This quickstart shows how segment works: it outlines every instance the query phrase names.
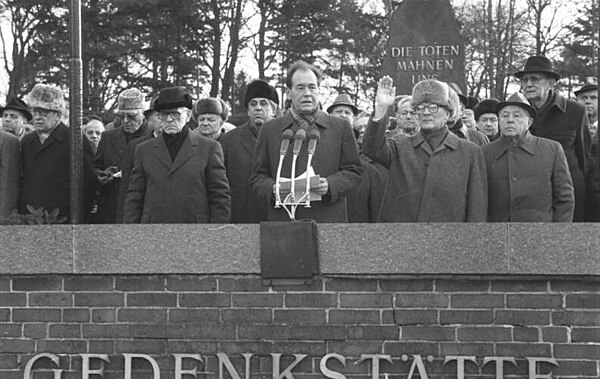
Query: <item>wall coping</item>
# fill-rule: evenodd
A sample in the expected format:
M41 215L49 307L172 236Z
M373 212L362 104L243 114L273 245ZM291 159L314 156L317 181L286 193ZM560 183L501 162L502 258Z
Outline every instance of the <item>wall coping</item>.
M424 224L321 224L317 226L321 275L451 275L600 276L600 224L580 224L470 223L466 224L434 223ZM160 225L70 225L0 226L0 274L260 274L260 245L258 224L164 224Z

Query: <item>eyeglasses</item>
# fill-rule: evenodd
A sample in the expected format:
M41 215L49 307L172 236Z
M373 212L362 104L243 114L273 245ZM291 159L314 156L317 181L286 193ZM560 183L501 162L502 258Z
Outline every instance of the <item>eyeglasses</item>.
M428 110L430 114L435 114L439 111L440 107L436 104L431 104L427 105L421 104L414 107L413 108L414 111L419 114L423 114L426 108Z
M47 117L49 114L53 112L53 111L41 108L33 108L31 113L35 116Z
M183 113L181 113L177 111L160 111L158 114L159 119L163 121L167 121L170 116L172 120L175 121L179 120L182 114Z

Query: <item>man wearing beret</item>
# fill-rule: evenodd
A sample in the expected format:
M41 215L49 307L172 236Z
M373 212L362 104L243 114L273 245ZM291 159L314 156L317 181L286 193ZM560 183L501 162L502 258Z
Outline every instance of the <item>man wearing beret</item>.
M535 111L521 94L515 93L505 101L498 104L496 108L499 118L500 138L482 148L486 160L488 181L488 221L495 222L572 222L574 208L574 191L565 155L561 146L558 142L544 138L532 136L528 130L535 117Z
M224 124L228 117L229 109L227 105L222 99L209 97L209 98L198 99L192 109L192 117L197 123L197 127L193 132L204 137L219 141L222 135L224 135L226 131L224 127Z
M16 97L9 100L5 107L0 108L0 113L2 116L2 129L14 135L21 140L26 134L25 124L32 121L33 117L28 106L24 101Z
M496 113L496 107L499 102L497 99L491 98L489 99L484 99L475 106L473 110L477 128L483 134L492 142L499 138L500 135L498 125L498 117Z
M260 131L254 155L253 173L250 179L251 186L259 197L262 205L268 209L270 221L285 221L290 219L287 213L283 208L274 208L274 200L275 184L280 156L280 149L283 132L289 130L294 135L302 136L301 128L307 135L315 135L317 130L320 136L311 165L316 175L320 175L318 184L311 188L312 193L321 197L321 201L312 201L309 208L298 206L295 219L311 219L317 222L347 222L346 195L359 184L362 171L356 141L349 123L319 110L319 88L322 75L316 67L303 61L297 61L288 68L286 83L291 104L290 111L284 116L265 123ZM296 171L292 174L293 147L289 148L282 162L282 177L289 178L293 175L297 177L307 171L308 141L299 139Z
M135 148L134 163L129 182L124 210L124 223L226 223L230 222L231 201L221 146L216 141L191 133L185 125L191 119L192 99L184 87L171 87L161 90L154 106L160 120L162 133L157 137L141 143Z
M256 223L267 220L267 208L259 204L259 200L251 189L248 181L252 172L252 160L257 138L263 124L273 119L277 111L279 99L276 89L263 80L256 80L248 84L244 99L244 103L249 117L248 121L239 127L223 134L219 141L222 145L229 184L231 189L232 201L232 215L231 222L236 223Z
M590 137L588 127L588 120L584 106L562 96L554 90L555 82L560 79L560 75L553 70L551 61L543 56L530 56L526 62L523 70L515 73L515 77L520 80L521 92L536 111L536 116L530 128L531 135L555 140L561 144L565 153L574 188L575 198L575 208L573 221L578 222L585 221L584 212L586 201L586 192L585 177L588 173L589 167Z
M146 121L143 113L145 109L145 98L142 92L134 87L120 93L118 97L117 118L119 126L106 131L102 135L95 158L94 167L101 188L98 200L98 215L94 221L98 223L123 223L123 207L124 197L119 195L124 163L128 153L128 143L133 140L149 134Z

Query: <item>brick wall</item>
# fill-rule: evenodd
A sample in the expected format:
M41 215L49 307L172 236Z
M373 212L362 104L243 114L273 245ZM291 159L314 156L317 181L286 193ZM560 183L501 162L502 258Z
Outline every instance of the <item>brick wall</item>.
M252 377L272 377L274 361L279 363L279 374L296 360L300 360L291 372L298 378L322 378L321 359L327 354L336 353L345 358L345 368L338 358L329 358L327 367L348 377L373 377L373 361L368 354L390 355L391 363L381 356L378 371L390 378L418 378L418 358L430 378L457 378L456 360L443 364L450 356L475 356L476 363L465 361L465 378L496 378L496 367L492 362L482 367L484 358L497 356L514 357L517 365L504 364L504 374L509 378L530 378L528 357L555 358L559 366L548 363L537 363L536 375L552 374L553 378L598 378L600 374L600 280L542 278L537 280L485 278L466 280L448 277L326 277L306 286L263 286L260 277L254 275L162 276L103 275L91 276L67 275L8 276L0 276L0 379L22 378L26 363L37 353L53 353L59 357L58 367L45 357L34 365L34 378L55 378L49 369L62 368L61 379L82 378L82 353L106 354L110 362L104 364L104 378L124 378L125 353L147 354L157 362L162 378L175 378L175 354L197 354L204 360L183 359L183 370L198 368L198 378L219 378L218 353L226 354L229 361L221 356L223 377L230 377L226 363L230 362L243 379L245 369L243 353L254 354L249 360ZM134 358L132 378L151 378L149 361ZM101 360L92 358L91 369L99 369Z

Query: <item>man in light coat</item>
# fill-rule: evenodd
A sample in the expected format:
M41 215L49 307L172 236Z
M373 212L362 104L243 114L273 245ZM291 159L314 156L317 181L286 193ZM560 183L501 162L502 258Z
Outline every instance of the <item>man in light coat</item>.
M191 119L192 98L183 87L170 87L161 90L153 108L159 112L162 134L137 146L134 155L134 163L130 178L124 209L124 223L226 223L230 221L231 200L220 143L189 132L185 125Z

